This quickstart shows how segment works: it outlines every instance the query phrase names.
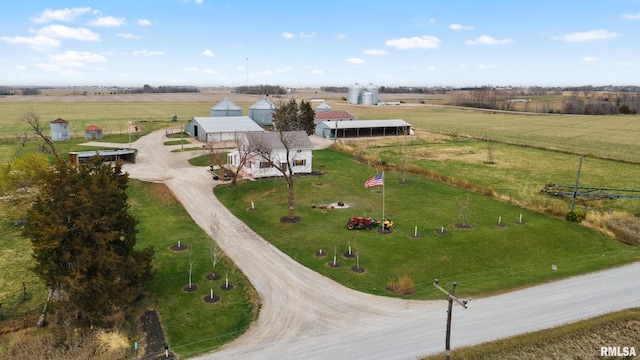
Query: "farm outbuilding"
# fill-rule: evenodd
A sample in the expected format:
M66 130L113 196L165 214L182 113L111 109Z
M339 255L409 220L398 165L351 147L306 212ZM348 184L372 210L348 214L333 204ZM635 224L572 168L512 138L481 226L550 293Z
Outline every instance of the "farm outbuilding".
M349 112L344 110L332 110L319 112L316 111L314 119L314 124L318 124L324 121L353 121L358 120L356 116Z
M412 134L411 125L402 119L392 119L388 120L369 120L347 121L325 121L321 122L316 125L315 135L324 137L337 138L379 137L384 136L395 136L407 134Z
M89 140L97 140L102 139L103 134L102 133L102 129L97 126L93 124L90 125L84 129L84 139Z
M317 113L320 112L324 112L331 111L332 109L332 107L325 102L320 103L315 109L316 114Z
M263 126L267 125L268 126L272 125L273 121L273 114L276 109L276 105L271 102L266 98L261 99L249 107L249 117L255 122L259 125Z
M238 133L251 132L264 132L264 129L257 124L248 116L225 116L221 117L193 117L185 126L185 131L192 136L203 142L211 142L234 141Z
M93 157L98 156L104 161L112 161L121 160L130 162L135 163L135 150L131 149L115 149L113 150L101 150L93 151L73 152L69 152L69 162L74 165L79 165L85 163L90 162Z
M234 102L227 98L225 98L210 109L210 116L213 117L241 116L242 116L242 108L235 104Z
M69 140L70 138L69 121L59 118L58 118L50 122L51 136L51 141L56 141Z

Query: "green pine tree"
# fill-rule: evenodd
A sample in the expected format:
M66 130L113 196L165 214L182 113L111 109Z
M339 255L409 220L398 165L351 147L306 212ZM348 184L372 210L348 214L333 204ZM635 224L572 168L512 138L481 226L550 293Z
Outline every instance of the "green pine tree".
M154 250L150 247L140 250L135 249L137 220L129 212L126 191L128 174L122 174L120 161L114 165L103 163L96 157L91 163L77 168L59 160L44 176L40 194L28 212L24 235L31 239L35 265L33 269L46 284L67 300L71 308L91 317L109 314L130 304L138 294L140 285L152 275L151 264Z

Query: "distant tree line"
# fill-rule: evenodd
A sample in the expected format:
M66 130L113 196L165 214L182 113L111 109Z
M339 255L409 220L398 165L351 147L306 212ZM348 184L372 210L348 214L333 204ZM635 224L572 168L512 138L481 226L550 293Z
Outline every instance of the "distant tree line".
M254 85L252 86L240 86L234 88L235 93L241 94L260 95L282 95L287 94L287 89L281 86L277 85Z
M199 88L195 86L165 86L153 87L147 84L146 84L141 88L135 88L130 90L130 93L193 93L200 92Z
M24 95L40 95L41 93L41 91L39 89L35 88L22 88L21 90L21 94Z

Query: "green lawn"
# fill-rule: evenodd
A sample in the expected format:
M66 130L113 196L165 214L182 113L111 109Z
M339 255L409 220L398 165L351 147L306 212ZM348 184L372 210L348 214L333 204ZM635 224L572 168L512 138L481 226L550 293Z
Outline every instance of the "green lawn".
M354 289L380 295L391 295L384 289L387 282L407 275L416 282L417 293L409 298L424 299L441 295L430 286L435 277L444 281L458 281L465 296L477 296L575 275L637 260L640 256L640 249L620 244L585 227L547 216L413 175L407 175L408 184L400 184L401 174L385 172L384 201L385 216L397 222L392 234L380 234L375 231L347 230L346 223L350 216L371 216L380 220L382 213L382 187L364 188L363 183L377 172L354 161L350 155L328 149L314 152L314 168L325 174L299 177L296 181L296 214L304 219L299 224L281 224L279 218L286 214L286 189L281 179L267 179L246 183L234 188L216 187L215 193L230 210L274 245L302 264ZM471 199L468 219L471 229L458 229L460 210L458 203L465 201L467 196ZM356 260L341 257L350 245L359 254L360 264L366 271L361 275L349 270ZM343 201L349 208L331 210L312 208L311 204L329 204ZM334 250L343 266L337 270L325 264L333 259ZM323 259L313 256L320 248L330 255ZM438 237L434 232L443 226L449 233ZM409 238L417 225L420 238ZM246 211L253 200L258 211ZM505 227L496 227L500 216ZM522 214L524 224L516 224Z

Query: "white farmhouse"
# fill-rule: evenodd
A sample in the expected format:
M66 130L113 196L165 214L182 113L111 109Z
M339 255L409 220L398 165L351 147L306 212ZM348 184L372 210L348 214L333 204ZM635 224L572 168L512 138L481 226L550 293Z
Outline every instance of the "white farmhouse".
M282 173L272 164L277 164L278 167L289 168L296 174L312 173L312 153L313 145L305 131L286 131L281 133L277 132L252 132L246 133L242 136L238 147L228 154L227 163L237 171L238 166L243 166L241 170L242 176L256 178L282 176Z

